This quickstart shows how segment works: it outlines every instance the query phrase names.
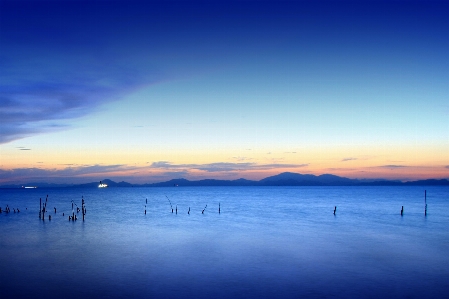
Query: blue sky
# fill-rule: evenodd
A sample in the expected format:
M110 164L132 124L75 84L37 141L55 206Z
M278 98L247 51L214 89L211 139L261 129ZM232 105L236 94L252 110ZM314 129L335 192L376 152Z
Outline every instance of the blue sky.
M240 1L236 2L148 1L1 1L0 7L0 182L53 181L86 181L109 178L138 182L148 182L180 177L191 178L261 178L284 171L318 174L330 173L357 178L383 177L405 180L430 177L449 178L449 9L446 1Z

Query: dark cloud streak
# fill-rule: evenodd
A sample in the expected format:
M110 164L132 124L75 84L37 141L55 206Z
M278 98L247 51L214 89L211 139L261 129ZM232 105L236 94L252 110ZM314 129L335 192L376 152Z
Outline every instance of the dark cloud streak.
M404 168L409 166L401 165L381 165L383 166L379 166L377 167L384 168Z

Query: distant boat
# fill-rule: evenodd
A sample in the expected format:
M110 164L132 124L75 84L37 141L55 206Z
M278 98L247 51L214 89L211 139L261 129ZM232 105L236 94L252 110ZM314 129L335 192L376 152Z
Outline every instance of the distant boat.
M103 184L100 180L100 183L98 187L101 188L105 188L109 186L107 184Z
M31 189L38 188L35 186L22 186L22 188Z

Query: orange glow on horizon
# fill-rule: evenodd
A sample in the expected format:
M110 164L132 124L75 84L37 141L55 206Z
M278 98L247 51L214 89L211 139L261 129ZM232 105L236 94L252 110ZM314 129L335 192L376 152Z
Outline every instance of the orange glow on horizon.
M409 180L449 178L449 168L448 145L443 144L429 148L423 145L382 147L368 146L351 147L345 146L324 146L300 147L286 150L281 147L263 148L204 148L163 148L129 147L125 148L82 145L78 148L70 149L61 144L54 146L50 144L37 144L28 150L22 150L16 143L1 144L1 159L0 170L14 172L14 170L33 169L43 170L50 180L53 177L74 177L88 180L95 179L117 178L138 183L149 183L184 177L191 180L208 179L225 179L230 180L242 178L253 180L258 180L284 172L319 175L324 174L331 174L356 179L372 179L381 178L395 180ZM4 183L15 179L6 175L0 181Z

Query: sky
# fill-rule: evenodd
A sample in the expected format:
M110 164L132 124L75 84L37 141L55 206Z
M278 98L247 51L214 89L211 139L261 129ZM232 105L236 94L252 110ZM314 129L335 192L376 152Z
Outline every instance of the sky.
M39 182L58 183L99 181L106 178L134 183L159 182L175 178L200 179L260 179L286 171L317 175L329 173L346 177L364 179L382 178L406 181L431 178L449 178L449 1L262 1L11 1L0 0L0 184Z

